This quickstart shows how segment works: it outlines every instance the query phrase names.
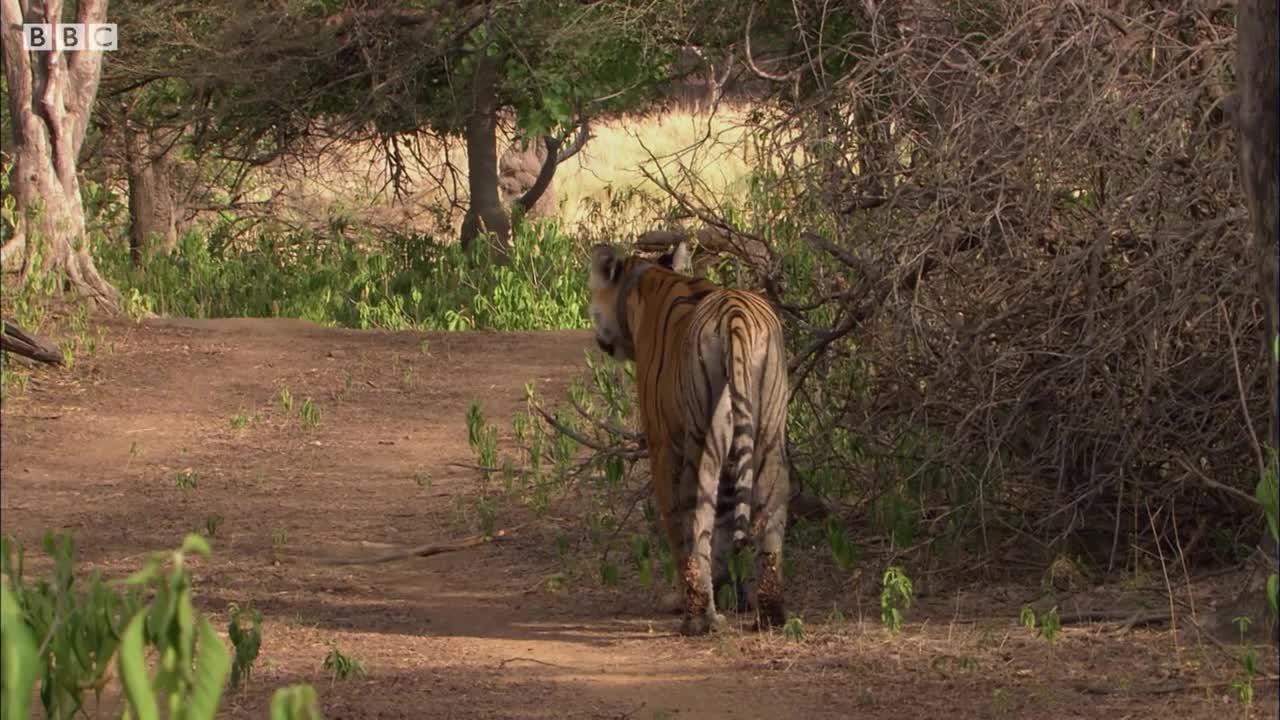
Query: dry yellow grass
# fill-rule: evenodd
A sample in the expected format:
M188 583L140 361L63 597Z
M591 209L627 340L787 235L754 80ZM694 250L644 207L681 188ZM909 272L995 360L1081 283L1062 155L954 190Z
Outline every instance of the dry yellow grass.
M684 190L696 189L711 201L739 197L745 192L748 174L759 163L743 121L746 109L721 107L716 113L669 112L623 118L591 126L593 137L583 150L558 169L554 185L562 225L571 232L600 227L605 220L611 230L626 233L647 229L655 221L664 193L645 176L645 170ZM420 159L406 158L407 194L397 200L388 181L388 169L374 146L330 144L316 159L287 161L265 171L264 186L279 188L281 217L306 227L320 228L339 222L381 231L413 231L448 238L461 221L466 191L466 150L459 141L421 148Z
M698 189L706 198L717 199L736 197L745 191L745 182L756 162L741 111L723 108L715 114L693 114L677 112L621 120L594 129L595 138L557 173L557 194L565 224L571 228L589 219L593 202L608 207L610 197L634 190L657 199L664 194L645 174L664 179L683 190Z

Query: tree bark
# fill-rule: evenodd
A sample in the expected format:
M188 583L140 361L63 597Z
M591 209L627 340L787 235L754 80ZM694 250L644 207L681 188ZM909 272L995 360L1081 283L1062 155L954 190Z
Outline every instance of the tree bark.
M135 266L141 266L144 259L157 251L170 252L176 247L178 235L177 218L177 199L167 157L167 145L162 138L157 138L152 131L137 127L126 119L123 125L123 136L129 199L131 257Z
M1259 270L1259 281L1265 315L1265 350L1271 362L1269 376L1270 420L1269 435L1272 448L1280 448L1280 408L1277 404L1277 361L1273 348L1280 330L1280 297L1276 294L1280 280L1280 231L1278 227L1280 211L1280 129L1280 68L1276 61L1280 48L1277 25L1280 14L1275 0L1239 0L1237 21L1238 139L1243 184L1250 213L1252 230Z
M495 239L499 262L505 262L509 254L511 226L508 214L501 202L499 188L497 141L497 99L496 95L497 69L495 61L480 50L472 87L471 105L466 121L465 133L468 153L468 167L469 205L461 230L460 241L464 250L470 250L481 232L492 233Z
M1280 408L1277 404L1277 360L1274 348L1277 342L1280 313L1277 285L1280 281L1280 181L1280 114L1280 68L1275 61L1280 49L1280 10L1274 0L1240 0L1237 9L1237 140L1243 187L1249 211L1256 259L1259 269L1259 285L1265 317L1264 351L1270 365L1268 376L1269 425L1267 442L1272 449L1280 448ZM1235 616L1246 615L1264 620L1250 629L1251 638L1261 635L1275 642L1277 629L1264 598L1264 584L1267 574L1275 569L1277 545L1265 523L1259 545L1263 551L1262 572L1254 574L1233 602L1225 606L1219 616L1218 631L1222 637L1233 637Z
M36 271L61 274L70 290L93 302L100 310L113 311L118 307L119 293L100 275L89 251L76 167L100 79L103 59L100 51L65 52L24 52L20 25L24 22L55 23L62 20L62 0L48 0L43 7L34 4L25 18L19 0L0 0L0 34L3 38L3 66L10 99L14 139L11 185L25 236L22 281ZM106 19L107 0L81 0L77 6L76 23L101 23Z

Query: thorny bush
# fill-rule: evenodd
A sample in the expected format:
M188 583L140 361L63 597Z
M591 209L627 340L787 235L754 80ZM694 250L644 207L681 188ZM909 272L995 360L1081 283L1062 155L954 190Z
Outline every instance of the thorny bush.
M740 258L784 310L792 332L794 458L800 479L887 521L899 546L924 542L987 552L1032 547L1079 553L1103 568L1120 567L1136 559L1129 549L1178 542L1190 558L1253 541L1261 528L1252 493L1262 467L1266 383L1261 318L1230 119L1235 16L1229 4L1191 2L975 0L955 3L777 3L749 9L739 53L754 81L774 83L775 99L757 115L758 139L779 162L761 181L758 203L747 212L729 212L695 193L671 191L688 211L738 244Z

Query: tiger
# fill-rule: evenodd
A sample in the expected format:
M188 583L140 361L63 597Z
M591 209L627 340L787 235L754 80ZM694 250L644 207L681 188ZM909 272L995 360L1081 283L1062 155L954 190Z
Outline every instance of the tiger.
M701 635L724 627L725 617L716 611L714 590L730 581L728 554L749 551L754 564L737 609L755 608L757 631L784 623L782 556L790 488L785 438L789 392L786 351L781 323L772 306L759 293L721 287L706 279L687 275L690 251L684 242L656 261L636 255L625 256L619 248L605 244L592 246L590 261L590 314L599 350L620 361L634 361L640 415L649 451L652 488L683 586L683 635Z

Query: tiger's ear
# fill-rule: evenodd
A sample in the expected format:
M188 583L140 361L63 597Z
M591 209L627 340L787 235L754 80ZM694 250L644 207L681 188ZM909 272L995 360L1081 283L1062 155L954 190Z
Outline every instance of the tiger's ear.
M692 269L691 254L686 240L680 240L672 250L659 256L656 261L659 266L672 271L683 274L690 274Z
M670 268L677 273L688 274L692 273L691 251L686 240L681 239L671 253L671 257Z
M615 285L620 282L623 271L623 261L614 247L603 244L592 247L592 267L593 273L604 279L611 285Z

